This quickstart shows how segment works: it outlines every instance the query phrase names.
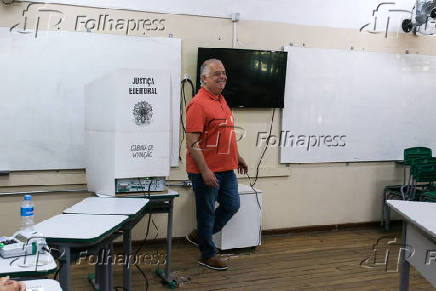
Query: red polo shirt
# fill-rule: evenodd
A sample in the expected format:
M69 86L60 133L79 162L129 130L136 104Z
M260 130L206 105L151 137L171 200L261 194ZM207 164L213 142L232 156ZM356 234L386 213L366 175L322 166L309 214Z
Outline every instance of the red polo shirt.
M238 153L234 128L234 121L231 111L222 95L218 98L207 90L202 87L186 108L186 132L191 133L201 133L199 145L202 151L205 160L211 171L216 172L231 170L238 168ZM188 173L200 173L198 168L189 151L187 149L186 168Z

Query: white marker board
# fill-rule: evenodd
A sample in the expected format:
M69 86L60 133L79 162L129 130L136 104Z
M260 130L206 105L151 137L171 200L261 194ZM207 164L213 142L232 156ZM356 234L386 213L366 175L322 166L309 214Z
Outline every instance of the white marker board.
M282 123L281 148L281 163L309 163L402 160L404 148L415 146L426 146L436 150L436 115L434 110L436 103L434 96L436 89L436 57L432 56L362 52L339 50L286 47L288 58L284 107Z
M0 63L3 67L0 71L0 102L2 110L0 117L0 170L33 170L85 168L85 155L84 146L85 126L84 85L103 75L114 72L118 69L159 69L171 72L171 104L172 112L168 112L172 116L171 166L178 165L180 102L181 40L173 38L151 38L75 32L41 32L36 39L33 34L10 33L7 28L0 28ZM105 110L104 103L100 107Z

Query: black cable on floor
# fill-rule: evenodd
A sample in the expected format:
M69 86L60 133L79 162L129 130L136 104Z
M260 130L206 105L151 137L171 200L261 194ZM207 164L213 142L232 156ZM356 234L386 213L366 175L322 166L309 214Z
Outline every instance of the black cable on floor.
M134 254L135 262L134 266L138 269L144 278L145 279L146 289L147 291L149 284L148 279L144 271L138 266L138 262L136 259L137 256L140 250L142 249L146 242L146 240L148 236L151 219L152 214L149 214L149 217L147 225L145 237L139 248L138 247Z

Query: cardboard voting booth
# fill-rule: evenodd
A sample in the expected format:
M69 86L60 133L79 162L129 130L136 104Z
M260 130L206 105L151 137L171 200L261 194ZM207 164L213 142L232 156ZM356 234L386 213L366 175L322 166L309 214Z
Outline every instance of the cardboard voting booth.
M170 72L153 70L134 70L122 69L101 78L87 85L85 89L86 123L86 174L89 190L94 192L98 195L115 195L115 183L117 179L129 178L158 177L165 177L169 175L170 163L170 125L171 119Z

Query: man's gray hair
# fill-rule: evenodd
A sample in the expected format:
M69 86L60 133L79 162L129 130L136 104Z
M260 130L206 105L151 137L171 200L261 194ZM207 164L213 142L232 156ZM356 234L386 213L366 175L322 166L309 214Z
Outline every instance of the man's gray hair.
M204 76L208 76L210 74L210 70L209 66L214 63L220 63L222 66L222 64L221 60L212 58L212 59L205 60L202 64L200 68L200 84L203 85L203 81L202 77Z

